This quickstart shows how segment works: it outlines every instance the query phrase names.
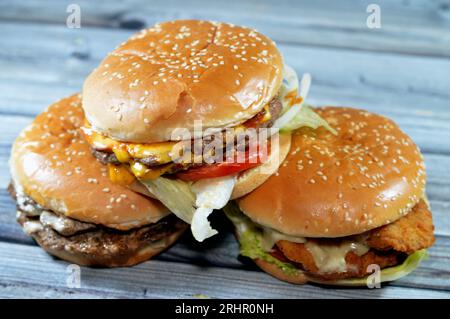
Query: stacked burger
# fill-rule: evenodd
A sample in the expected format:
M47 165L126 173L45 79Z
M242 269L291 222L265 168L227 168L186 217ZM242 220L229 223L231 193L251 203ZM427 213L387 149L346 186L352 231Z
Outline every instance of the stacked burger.
M254 30L229 24L194 20L181 20L158 24L137 34L110 53L86 79L82 93L59 101L40 114L15 142L11 159L11 191L17 200L19 224L47 251L61 258L85 265L114 266L132 265L148 259L174 242L189 225L195 240L202 241L216 234L208 220L211 212L225 208L226 214L236 226L236 234L241 244L241 254L253 258L261 268L284 280L297 283L311 281L343 284L357 281L371 273L370 265L379 265L385 280L392 280L411 271L425 255L425 251L434 241L431 217L424 193L425 175L422 158L417 147L393 122L383 117L360 110L328 107L315 110L304 104L311 78L306 73L299 81L294 71L285 64L274 42Z

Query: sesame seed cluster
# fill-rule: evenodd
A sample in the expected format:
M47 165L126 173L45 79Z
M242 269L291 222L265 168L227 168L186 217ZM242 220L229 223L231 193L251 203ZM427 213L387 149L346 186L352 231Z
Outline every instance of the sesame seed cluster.
M223 126L243 121L254 115L276 95L282 80L282 58L274 42L255 30L226 23L192 20L181 20L162 23L143 30L120 45L104 59L100 66L88 77L83 91L84 99L83 103L89 119L94 121L95 126L112 137L121 133L117 130L126 130L123 124L133 122L136 130L141 130L136 135L152 134L152 130L158 131L168 124L178 127L190 127L194 119L203 119L207 125ZM105 120L105 116L114 118ZM135 138L134 142L142 142ZM100 109L103 115L100 119ZM170 121L163 123L169 117Z

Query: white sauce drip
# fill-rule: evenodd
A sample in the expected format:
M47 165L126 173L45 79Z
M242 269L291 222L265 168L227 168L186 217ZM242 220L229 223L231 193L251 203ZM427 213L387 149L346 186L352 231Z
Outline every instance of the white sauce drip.
M345 258L348 252L353 252L359 256L361 256L368 252L370 248L365 243L363 238L355 238L352 240L345 240L340 243L331 244L317 243L306 238L286 235L272 229L267 228L263 228L262 247L265 251L271 251L276 242L281 240L285 240L290 242L301 243L305 244L306 249L310 252L320 273L332 273L345 272L348 270Z
M334 244L318 244L313 241L306 241L305 246L311 254L320 273L330 273L347 272L347 266L345 258L348 252L353 252L359 256L361 256L368 252L370 248L364 242L345 240L338 245Z

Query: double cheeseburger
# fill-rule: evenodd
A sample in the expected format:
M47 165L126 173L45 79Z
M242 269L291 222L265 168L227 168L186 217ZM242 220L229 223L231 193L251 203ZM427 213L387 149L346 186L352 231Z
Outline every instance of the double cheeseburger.
M317 121L319 117L309 109L301 113L300 105L307 90L308 78L299 86L295 72L283 64L283 59L274 42L254 30L229 24L194 20L182 20L162 23L141 31L110 53L84 82L82 106L87 117L83 128L84 136L97 160L107 166L112 181L159 200L184 221L191 224L194 237L200 241L217 233L208 225L207 216L215 209L220 209L232 198L243 196L265 181L278 167L275 163L286 157L290 144L290 133L286 131L275 145L269 145L270 153L263 162L258 154L251 153L244 142L240 151L246 160L239 162L217 158L212 162L195 152L195 146L202 151L218 139L216 134L232 128L232 135L250 129L275 128L287 131L293 127L306 125L298 119L308 116ZM181 154L173 149L181 144L187 146ZM188 135L180 136L174 133L181 130ZM223 149L231 146L223 142ZM201 130L195 129L200 122Z
M367 280L391 281L406 275L414 269L425 255L425 249L434 243L432 216L425 195L425 169L420 151L411 139L392 121L384 117L361 110L348 108L326 107L316 110L338 133L334 134L322 128L316 129L302 128L293 133L290 151L277 173L273 175L262 185L252 192L226 207L227 214L236 226L236 232L241 244L241 254L252 258L260 268L280 279L293 283L313 282L343 285L365 285Z
M89 146L81 136L80 127L85 122L79 94L58 101L41 114L19 135L13 146L10 164L12 180L9 190L17 202L17 218L24 231L33 237L44 250L62 259L81 265L114 267L119 266L130 266L146 260L168 247L187 229L187 225L172 214L159 202L134 192L127 188L113 183L108 178L107 170L91 156Z

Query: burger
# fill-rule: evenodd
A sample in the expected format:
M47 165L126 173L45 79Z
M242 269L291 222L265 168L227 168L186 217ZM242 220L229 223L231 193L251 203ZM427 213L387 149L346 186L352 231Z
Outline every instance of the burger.
M369 283L395 280L411 272L426 255L426 249L434 243L432 216L425 194L425 171L423 159L417 146L394 122L382 116L356 109L341 107L323 107L315 111L335 129L334 133L321 127L315 130L303 127L292 134L291 149L278 171L264 183L249 194L228 205L225 209L228 216L236 226L236 233L241 245L241 254L251 258L261 269L282 280L303 285L306 281L339 285L364 285Z
M108 177L107 170L91 156L89 145L82 139L80 128L84 121L80 95L74 95L57 102L35 118L33 122L22 132L13 145L10 163L12 182L9 188L10 192L17 201L17 218L24 231L35 239L42 248L51 254L65 260L81 265L112 267L119 266L130 266L144 261L168 247L189 227L158 201L136 193L127 188L111 182Z
M287 155L290 145L290 131L301 126L317 127L327 125L312 109L301 106L309 88L310 76L304 75L300 84L294 71L284 64L282 57L273 41L254 30L225 23L196 20L181 20L162 23L141 31L112 51L87 78L84 84L82 106L87 117L83 128L84 136L97 160L107 166L112 181L160 201L182 220L190 224L194 236L199 242L217 233L209 224L208 217L214 209L220 209L232 198L243 196L265 181L278 167L278 163ZM250 143L249 131L257 133L256 143Z

